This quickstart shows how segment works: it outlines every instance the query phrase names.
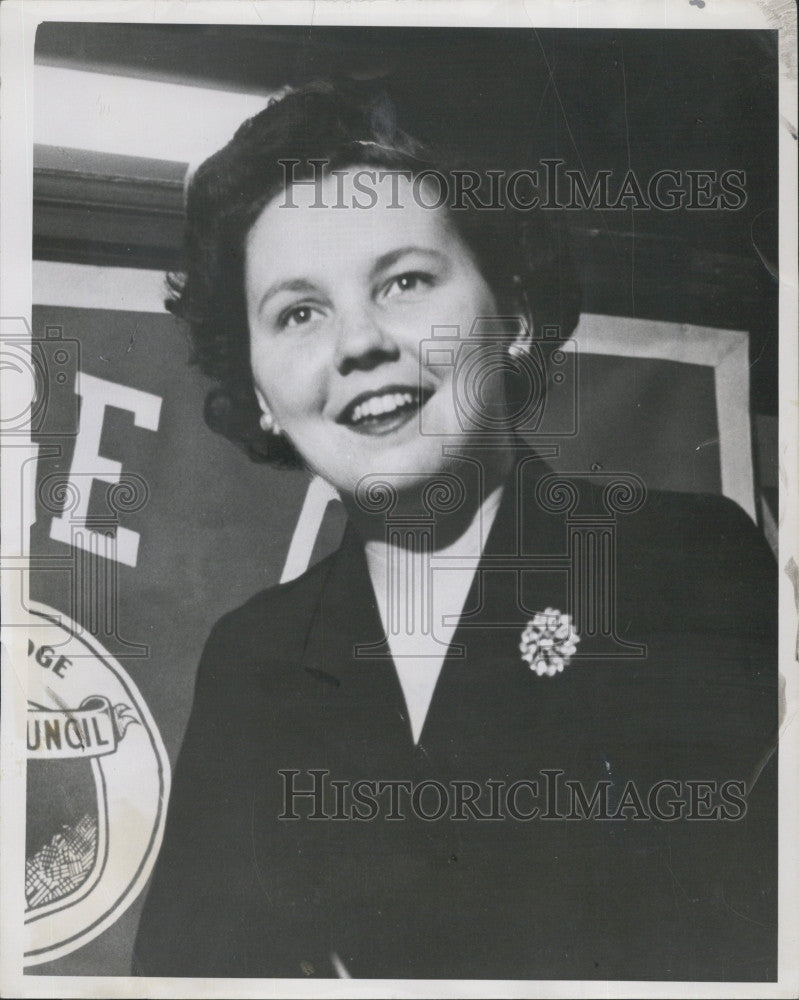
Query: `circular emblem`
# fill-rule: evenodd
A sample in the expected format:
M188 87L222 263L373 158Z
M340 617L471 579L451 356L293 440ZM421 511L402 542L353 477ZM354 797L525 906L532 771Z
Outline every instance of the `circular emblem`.
M163 833L170 778L168 758L156 726L138 690L118 662L91 637L61 613L32 602L27 637L27 781L25 903L25 965L36 965L64 956L90 941L115 922L143 889L158 853Z

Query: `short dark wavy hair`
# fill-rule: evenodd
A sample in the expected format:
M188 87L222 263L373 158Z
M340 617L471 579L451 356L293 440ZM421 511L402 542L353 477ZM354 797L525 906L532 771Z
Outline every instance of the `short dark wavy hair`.
M244 283L245 243L247 234L265 206L285 188L286 171L281 161L294 160L293 179L308 179L314 176L314 161L324 161L327 170L361 166L408 171L415 176L432 169L444 177L457 166L402 130L397 124L394 106L383 93L366 99L347 84L311 83L270 102L265 109L242 124L228 144L204 162L191 179L187 191L184 271L169 273L167 308L187 323L193 345L193 361L217 384L206 397L205 418L208 425L243 447L252 459L292 467L302 466L301 459L285 436L263 432L252 378ZM558 326L562 337L570 337L579 316L579 289L565 245L564 233L548 224L540 211L488 210L472 206L449 210L455 226L504 312L526 305L535 320L534 336L542 337L542 327Z

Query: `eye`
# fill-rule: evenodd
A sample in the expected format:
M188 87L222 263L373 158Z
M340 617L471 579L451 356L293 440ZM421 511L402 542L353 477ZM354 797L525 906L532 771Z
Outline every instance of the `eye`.
M432 286L434 282L433 275L419 271L408 271L394 277L385 285L383 292L383 298L394 298L407 294L421 291Z
M309 324L321 312L318 308L308 304L303 304L294 306L282 311L278 318L278 325L281 329L298 327Z

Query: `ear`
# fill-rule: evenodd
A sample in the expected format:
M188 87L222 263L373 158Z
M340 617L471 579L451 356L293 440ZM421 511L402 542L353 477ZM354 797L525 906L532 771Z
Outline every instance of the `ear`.
M270 432L276 435L282 434L282 430L275 419L263 393L257 388L255 388L255 394L261 411L260 424L262 430L266 432Z
M511 344L526 349L529 345L533 337L535 327L528 296L522 285L521 280L518 276L514 276L513 284L514 290L512 309L515 322Z
M257 386L254 386L255 394L260 408L263 413L271 413L271 410L263 394Z
M512 339L509 347L525 350L529 349L533 336L534 326L532 316L524 310L517 310L514 316L514 329Z

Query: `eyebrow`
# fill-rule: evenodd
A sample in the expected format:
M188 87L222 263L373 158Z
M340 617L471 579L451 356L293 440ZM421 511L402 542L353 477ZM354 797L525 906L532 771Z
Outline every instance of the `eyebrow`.
M261 297L257 309L259 315L267 301L282 292L298 293L305 294L313 293L317 290L315 285L306 279L289 279L278 281L269 286Z
M437 250L416 245L409 245L386 253L377 258L374 264L370 270L370 276L373 277L380 272L389 268L404 256L412 253L416 253L435 258L440 262L444 262L446 258L444 254Z
M371 280L381 272L388 269L404 256L415 253L434 258L442 264L446 261L445 255L436 249L413 245L408 245L388 252L377 258L370 269L369 276ZM308 279L302 278L278 280L268 287L261 297L257 308L259 315L268 300L282 292L306 294L314 293L318 290L316 285Z

